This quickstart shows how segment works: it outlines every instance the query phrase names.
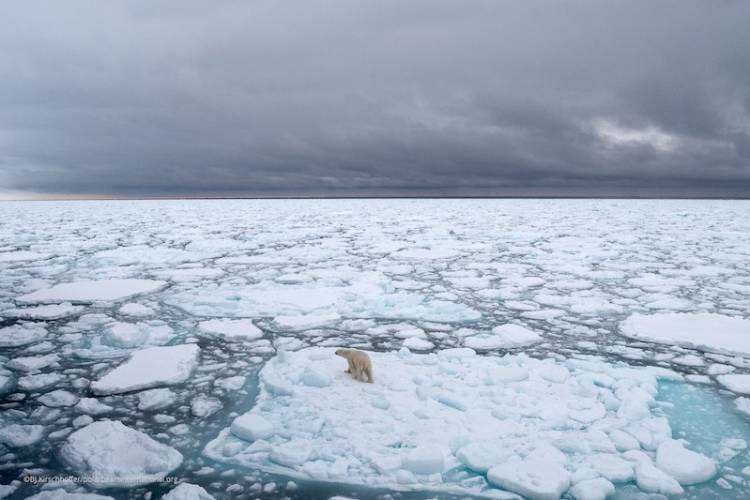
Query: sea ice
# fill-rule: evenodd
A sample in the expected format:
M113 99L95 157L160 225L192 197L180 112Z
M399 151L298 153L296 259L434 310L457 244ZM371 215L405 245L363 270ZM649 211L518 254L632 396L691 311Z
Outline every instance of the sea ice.
M750 355L750 320L710 313L664 313L649 315L635 314L626 319L620 326L620 332L625 336L635 339L673 345L678 345L716 352L736 352Z
M717 377L718 382L723 386L732 391L739 394L750 394L750 374L724 374Z
M173 346L153 347L135 351L130 355L129 359L96 381L92 382L91 388L95 394L102 395L115 394L161 386L179 384L185 382L190 376L197 365L200 351L199 347L193 343Z
M156 482L162 479L182 463L182 456L177 450L156 441L144 433L126 426L118 421L103 420L92 423L72 433L60 450L61 459L77 473L92 478L91 485L98 488L126 488L141 484Z
M0 263L12 263L24 261L42 260L51 258L53 256L50 254L41 254L36 252L28 251L17 251L13 252L0 252Z
M214 319L200 322L199 327L201 331L210 335L216 335L230 341L237 341L257 339L263 337L263 333L250 319Z
M126 299L137 295L154 292L163 288L167 285L164 281L141 279L124 279L114 278L94 281L90 280L58 284L50 288L36 291L16 298L18 303L55 303L60 302L83 303L90 303L100 301L114 301Z
M680 441L674 440L666 440L659 445L656 457L656 463L657 467L675 479L682 485L690 485L704 482L712 478L716 473L716 465L715 461L703 455L687 449L684 446Z
M216 499L203 488L195 484L181 483L176 487L160 498L163 500L214 500Z
M141 304L135 303L128 303L121 306L118 312L123 315L135 317L140 317L149 316L153 314L154 310L147 306Z
M536 360L522 354L502 357L478 356L469 348L451 349L424 355L408 352L370 353L377 375L375 385L358 382L347 375L332 348L309 348L283 353L268 362L260 372L261 390L254 408L239 417L206 446L203 454L220 462L315 480L340 481L405 490L424 489L486 495L499 494L498 487L533 498L559 498L573 485L572 474L583 467L590 469L593 482L575 489L574 493L587 499L609 490L608 483L638 479L637 468L626 454L643 449L653 456L660 443L672 440L668 420L652 412L657 385L655 374L595 360ZM490 483L446 480L445 473L463 466L487 477ZM658 478L657 489L669 490L663 478L643 467L640 478ZM310 372L326 379L326 384L309 384ZM670 469L683 480L686 468L677 465Z
M23 319L38 320L48 320L46 321L56 320L73 316L84 310L83 306L75 306L69 303L57 304L43 305L31 307L10 309L0 312L0 316Z
M45 338L47 334L47 330L44 325L35 323L21 323L9 326L0 329L0 348L17 347L34 343L39 341Z
M24 447L29 446L37 442L42 438L44 431L44 426L38 425L8 424L10 425L3 425L0 429L0 443L4 444L10 447Z
M511 349L535 344L544 340L538 334L522 326L513 324L505 324L497 326L492 329L492 334L480 334L468 337L464 339L464 345L470 348L480 350Z

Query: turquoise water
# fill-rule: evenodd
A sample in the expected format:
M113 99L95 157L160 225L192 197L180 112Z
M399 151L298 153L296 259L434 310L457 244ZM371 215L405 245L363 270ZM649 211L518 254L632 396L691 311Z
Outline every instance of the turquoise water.
M741 470L750 465L750 449L741 450L734 458L725 461L719 460L720 443L723 438L742 438L750 444L750 419L735 410L733 403L733 398L720 394L715 387L676 382L664 382L660 384L657 398L662 404L661 408L669 420L674 438L685 439L689 442L689 448L716 459L719 464L717 476L711 481L697 485L686 487L682 498L697 499L750 499L750 478L741 475ZM617 499L645 498L633 485L627 485L618 489Z

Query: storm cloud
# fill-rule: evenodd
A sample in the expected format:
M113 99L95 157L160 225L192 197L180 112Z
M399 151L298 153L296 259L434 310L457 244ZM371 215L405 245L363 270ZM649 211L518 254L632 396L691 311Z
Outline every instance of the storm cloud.
M0 5L0 190L44 196L210 196L339 195L750 196L750 1L440 1L174 1L21 1Z

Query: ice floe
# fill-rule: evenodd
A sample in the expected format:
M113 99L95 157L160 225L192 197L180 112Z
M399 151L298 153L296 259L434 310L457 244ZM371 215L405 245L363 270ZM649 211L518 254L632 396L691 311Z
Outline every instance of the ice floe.
M98 488L116 487L123 488L159 481L181 464L183 457L178 451L171 447L156 441L144 433L126 426L118 421L103 420L92 423L72 433L61 448L60 453L63 462L76 473L91 478L91 485Z
M0 316L14 318L38 320L56 320L73 316L84 310L84 307L71 305L70 303L65 303L61 304L56 304L46 305L24 308L18 308L8 309L0 312Z
M161 386L179 384L185 382L191 375L197 364L200 351L199 347L194 344L179 345L147 348L133 352L127 360L90 385L93 392L100 395L115 394Z
M59 302L88 303L100 301L112 301L123 300L135 296L160 290L166 286L165 282L156 280L140 279L122 279L114 278L102 280L90 280L59 284L47 289L40 290L17 297L16 301L20 303L55 303Z
M477 356L471 349L453 349L425 355L408 352L371 353L377 381L373 385L357 382L344 372L345 366L328 348L309 348L294 352L285 352L268 362L260 373L261 391L254 408L238 418L203 450L206 456L229 464L323 481L340 481L405 490L426 489L492 496L505 489L531 498L558 498L567 492L580 498L611 490L611 483L640 479L649 491L669 492L684 484L706 481L716 472L712 460L672 440L669 422L651 409L655 402L657 377L645 371L595 360L537 360L521 354L498 357ZM310 373L326 383L309 383ZM583 467L591 471L584 478L576 475Z
M248 340L257 339L263 336L263 332L250 320L244 319L215 319L200 322L199 327L201 331L207 334L219 336L227 340Z
M636 339L671 345L679 345L717 352L737 352L750 355L750 320L710 313L664 313L651 315L636 314L629 317L621 324L620 331L625 336Z

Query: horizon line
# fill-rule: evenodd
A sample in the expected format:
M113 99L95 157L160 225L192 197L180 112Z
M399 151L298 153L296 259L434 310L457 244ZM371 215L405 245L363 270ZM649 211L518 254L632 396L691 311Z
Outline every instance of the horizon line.
M707 200L750 201L750 194L746 196L695 196L663 195L659 196L651 195L602 195L594 196L572 195L334 195L322 196L308 195L259 195L237 196L125 196L64 197L36 198L20 198L0 199L0 202L36 202L59 201L168 201L191 200L294 200L359 199L584 199L627 200Z

